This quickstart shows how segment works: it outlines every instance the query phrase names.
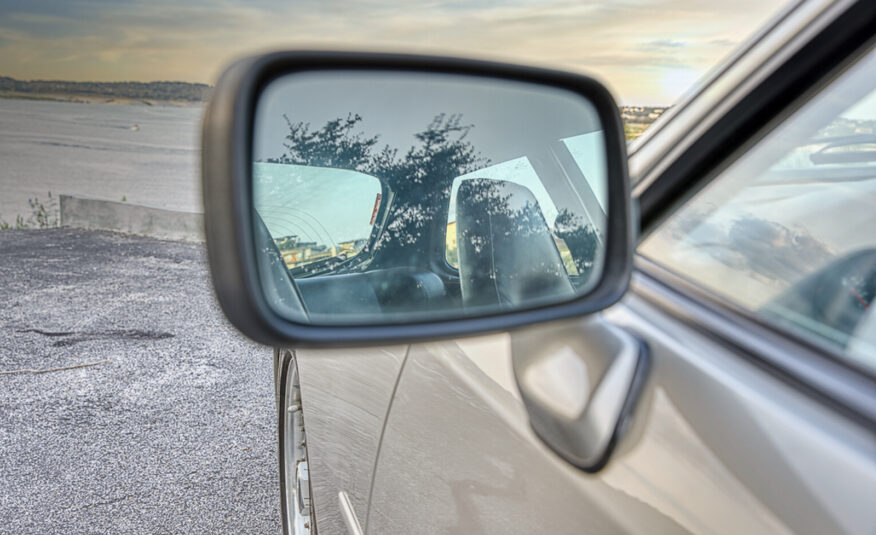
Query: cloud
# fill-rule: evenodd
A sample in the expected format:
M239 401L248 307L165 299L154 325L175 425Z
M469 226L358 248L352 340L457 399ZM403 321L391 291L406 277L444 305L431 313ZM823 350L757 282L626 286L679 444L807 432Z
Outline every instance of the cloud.
M666 48L674 49L677 48L682 48L687 47L689 43L685 41L681 40L667 39L658 39L649 41L639 46L643 49Z
M706 42L707 46L708 45L720 47L725 47L727 48L735 46L740 43L736 41L729 39L712 39Z

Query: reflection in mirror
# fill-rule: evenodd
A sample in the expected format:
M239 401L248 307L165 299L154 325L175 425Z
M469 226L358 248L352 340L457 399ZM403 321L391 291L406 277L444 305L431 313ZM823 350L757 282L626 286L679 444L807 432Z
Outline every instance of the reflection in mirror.
M604 135L595 107L583 97L561 89L486 77L415 72L338 70L303 72L277 78L266 87L256 107L253 149L253 215L261 284L269 305L288 319L316 324L393 323L479 315L529 308L567 300L593 289L602 274L608 186Z

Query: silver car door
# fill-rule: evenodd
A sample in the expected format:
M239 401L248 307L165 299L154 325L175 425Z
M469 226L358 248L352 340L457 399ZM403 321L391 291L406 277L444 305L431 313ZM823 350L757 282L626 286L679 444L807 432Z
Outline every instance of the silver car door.
M873 99L872 51L865 53L821 92L750 149L647 239L641 251L654 261L642 259L629 296L594 321L617 325L646 342L653 366L629 430L606 467L596 474L586 474L558 459L533 433L512 372L513 348L583 335L574 325L535 327L522 333L413 346L401 376L379 454L366 530L370 533L861 533L876 533L876 454L873 313L875 274L868 252L874 244L872 139L872 117L866 115Z
M876 489L876 446L871 432L835 413L704 334L674 319L641 297L631 296L606 316L648 341L653 361L652 377L636 415L634 428L604 470L592 476L573 468L547 449L533 433L510 371L511 339L508 335L415 346L405 366L387 426L377 466L367 529L369 533L796 533L869 533L876 524L869 498Z
M640 530L646 525L653 532L680 532L680 527L670 518L598 477L589 476L560 460L533 434L511 370L511 336L500 335L413 346L403 369L379 455L367 527L369 533L572 533L589 524L597 534Z

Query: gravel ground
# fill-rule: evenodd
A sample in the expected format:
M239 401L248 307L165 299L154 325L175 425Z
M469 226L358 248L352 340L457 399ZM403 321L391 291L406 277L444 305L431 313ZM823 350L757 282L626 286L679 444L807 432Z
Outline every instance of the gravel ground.
M92 366L41 373L4 373L0 374L0 533L278 533L280 528L271 350L244 339L228 325L213 298L202 246L101 232L53 229L0 232L0 372L27 369L42 370L105 361Z

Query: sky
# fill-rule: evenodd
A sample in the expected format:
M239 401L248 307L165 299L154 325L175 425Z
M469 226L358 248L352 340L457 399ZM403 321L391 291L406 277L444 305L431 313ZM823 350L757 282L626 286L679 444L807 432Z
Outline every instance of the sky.
M624 0L615 2L579 0L442 0L282 0L0 0L0 74L20 79L58 79L84 81L136 81L177 80L212 84L227 64L238 57L269 50L303 48L311 49L366 50L446 54L548 66L595 75L626 105L668 105L784 7L785 0Z

